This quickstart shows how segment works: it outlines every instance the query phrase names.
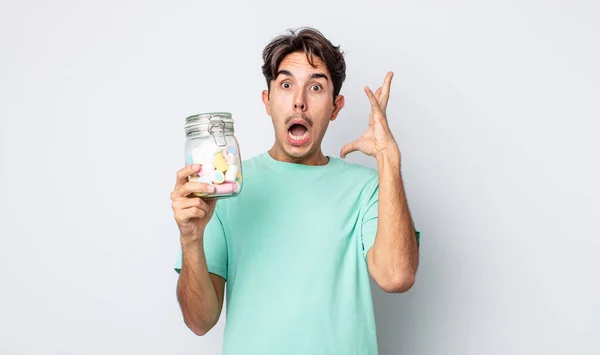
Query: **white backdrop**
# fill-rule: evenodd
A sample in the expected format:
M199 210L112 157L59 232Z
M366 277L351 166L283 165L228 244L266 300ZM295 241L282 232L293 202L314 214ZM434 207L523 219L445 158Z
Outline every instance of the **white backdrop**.
M274 37L293 27L314 26L347 52L346 106L325 137L324 152L338 157L341 146L359 136L366 126L369 105L362 86L378 87L388 69L396 73L387 115L403 155L403 175L414 220L422 233L421 263L415 286L407 294L387 295L373 285L381 354L600 354L599 191L600 49L599 4L593 1L480 1L296 2L257 2L39 1L3 1L0 6L0 287L0 354L220 354L224 318L206 337L197 337L184 326L175 295L176 275L172 268L180 245L169 199L176 171L183 165L184 119L189 114L217 110L233 112L242 152L246 158L268 150L274 135L259 96L265 85L260 69L262 48ZM348 160L375 168L375 160L353 153Z

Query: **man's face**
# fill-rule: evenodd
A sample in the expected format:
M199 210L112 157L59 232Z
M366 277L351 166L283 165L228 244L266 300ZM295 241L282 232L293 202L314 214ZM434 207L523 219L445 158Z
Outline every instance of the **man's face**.
M343 97L339 95L334 102L333 95L334 88L330 73L323 61L315 56L313 62L316 67L310 65L305 53L297 52L288 55L283 59L274 78L270 84L270 93L265 90L262 96L267 112L271 116L275 130L276 148L279 154L284 154L289 160L296 161L311 157L320 153L321 143L329 123L335 119L344 102Z

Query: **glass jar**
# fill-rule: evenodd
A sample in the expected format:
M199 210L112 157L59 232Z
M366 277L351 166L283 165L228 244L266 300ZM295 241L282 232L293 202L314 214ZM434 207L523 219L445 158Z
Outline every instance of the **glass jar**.
M215 112L211 113L204 113L187 117L185 124L186 140L185 149L186 165L197 164L201 165L200 173L189 176L187 180L213 184L215 188L214 192L209 194L203 193L194 193L194 195L207 199L219 199L237 196L242 191L242 162L238 142L234 134L234 122L231 114L224 112Z

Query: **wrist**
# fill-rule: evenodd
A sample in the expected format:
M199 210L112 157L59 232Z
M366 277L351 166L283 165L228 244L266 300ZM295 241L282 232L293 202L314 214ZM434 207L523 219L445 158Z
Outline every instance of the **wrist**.
M180 235L180 243L182 247L183 248L187 248L192 247L192 248L200 246L203 244L203 238L202 234L193 236Z
M399 150L396 145L396 147L391 147L383 150L378 154L375 157L377 161L378 166L382 166L382 165L394 167L400 167L401 163L401 155Z

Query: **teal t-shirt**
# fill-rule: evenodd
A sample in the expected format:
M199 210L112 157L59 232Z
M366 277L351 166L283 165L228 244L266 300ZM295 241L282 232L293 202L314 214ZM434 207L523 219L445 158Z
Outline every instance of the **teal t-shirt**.
M208 271L226 278L226 318L223 342L223 355L340 354L374 355L378 353L375 320L366 257L367 250L373 245L377 228L378 204L378 171L331 157L325 166L310 166L276 161L266 152L242 163L244 188L237 197L218 201L215 212L205 231L204 245ZM181 253L175 268L179 272L181 265Z

